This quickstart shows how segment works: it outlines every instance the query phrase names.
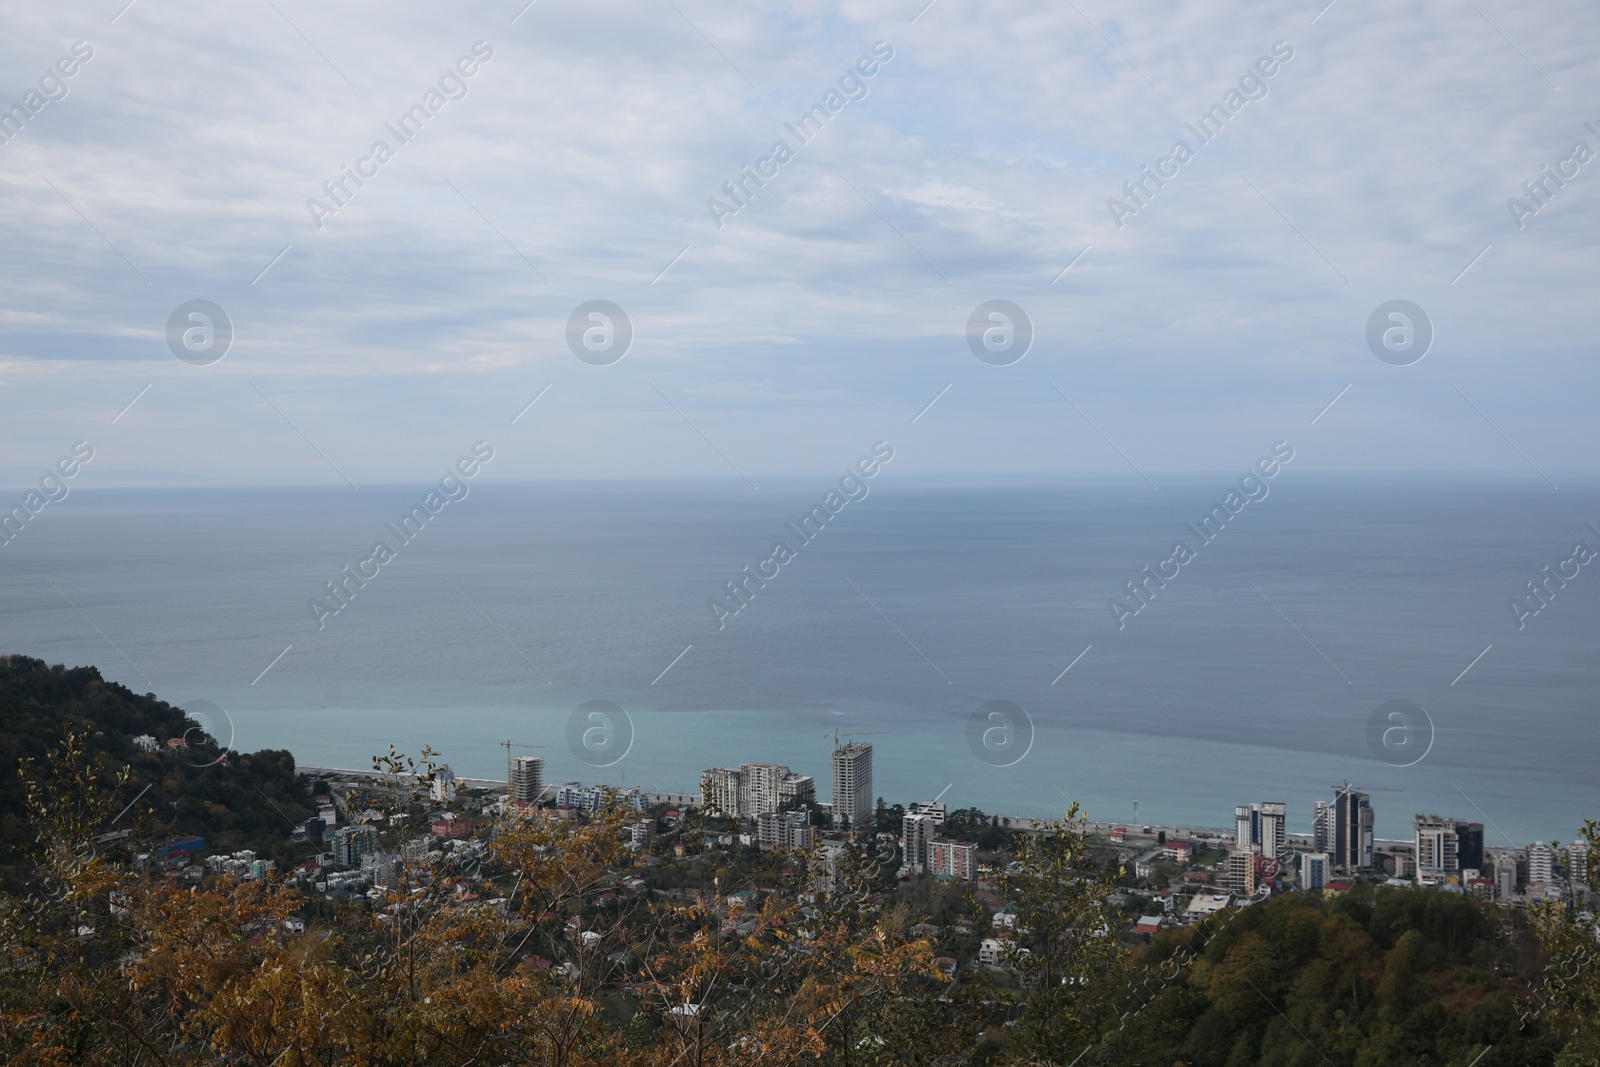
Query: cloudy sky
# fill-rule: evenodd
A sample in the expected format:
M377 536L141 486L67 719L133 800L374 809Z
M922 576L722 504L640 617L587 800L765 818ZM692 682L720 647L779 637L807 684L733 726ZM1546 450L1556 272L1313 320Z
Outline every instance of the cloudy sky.
M1597 161L1579 162L1600 147L1600 26L1590 5L1469 0L1057 5L956 0L748 5L709 0L562 0L328 5L296 0L96 0L76 5L9 4L0 13L0 107L15 104L0 152L0 478L21 485L83 438L96 447L96 484L369 484L429 480L478 438L496 443L498 479L765 477L838 471L879 437L895 441L907 473L1149 475L1244 468L1275 439L1291 439L1319 470L1480 472L1542 484L1595 471ZM1035 335L1024 358L1000 367L976 358L966 339L969 316L990 299L1020 306ZM1435 334L1424 359L1395 367L1368 348L1368 317L1396 298L1418 304ZM603 366L578 359L568 344L569 318L592 299L622 307L634 334L624 359ZM219 362L180 361L169 344L168 319L193 299L223 308L235 336ZM794 153L739 211L716 218L706 203L783 139ZM1164 186L1118 221L1107 204L1147 167L1177 167ZM822 131L803 144L785 125L843 100ZM1205 145L1186 126L1220 103L1228 123ZM385 125L431 102L422 130L403 143ZM332 200L324 191L348 166L370 174ZM872 76L847 77L877 47ZM1194 156L1163 165L1180 137ZM1509 197L1539 209L1514 219ZM1523 184L1544 179L1544 205Z

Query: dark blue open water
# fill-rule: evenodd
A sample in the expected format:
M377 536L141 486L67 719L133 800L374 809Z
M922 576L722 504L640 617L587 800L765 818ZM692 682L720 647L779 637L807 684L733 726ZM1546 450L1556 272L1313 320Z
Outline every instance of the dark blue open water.
M430 742L462 774L503 777L505 739L544 747L550 776L693 790L702 767L754 760L786 761L827 789L829 729L875 730L877 791L895 801L934 796L1012 814L1050 814L1076 798L1096 817L1175 823L1228 825L1233 803L1286 799L1292 830L1308 827L1312 802L1342 778L1373 789L1380 836L1408 836L1411 813L1423 810L1486 822L1491 845L1570 837L1582 817L1600 814L1596 708L1600 691L1600 562L1586 567L1520 632L1507 602L1545 564L1557 565L1580 538L1600 549L1600 489L1562 485L1312 478L1289 467L1208 546L1185 530L1231 487L1226 477L1177 482L917 482L886 471L809 546L784 529L828 491L828 479L743 483L475 485L403 547L383 526L423 497L423 487L268 490L73 490L0 550L0 648L71 664L94 663L110 678L179 703L210 699L228 712L237 747L289 746L304 763L360 766L390 742L413 751ZM1434 721L1433 747L1415 767L1389 767L1369 749L1367 723L1377 706L1397 697L1418 703ZM629 713L633 741L622 761L600 771L578 760L566 737L574 707L608 699ZM966 740L972 711L990 699L1012 700L1032 719L1032 748L1008 768L980 760ZM306 601L382 537L398 554L320 632ZM784 538L798 555L720 632L706 601ZM1199 552L1120 632L1105 601L1182 539Z

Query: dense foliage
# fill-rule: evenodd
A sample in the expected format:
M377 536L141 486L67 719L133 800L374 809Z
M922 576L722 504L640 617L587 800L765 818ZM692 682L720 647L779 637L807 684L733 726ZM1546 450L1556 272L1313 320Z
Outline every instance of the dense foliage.
M273 879L245 881L214 873L194 887L130 859L175 827L161 812L177 799L177 830L272 836L271 811L306 812L309 795L286 753L193 762L131 752L127 733L188 730L177 710L77 672L16 658L0 663L7 720L19 723L4 795L17 800L16 891L0 895L0 1059L24 1065L250 1064L265 1067L416 1064L665 1067L731 1064L972 1065L1118 1064L1174 1067L1450 1065L1552 1067L1597 1063L1596 939L1582 916L1558 907L1516 913L1435 891L1363 886L1340 894L1290 894L1140 942L1110 898L1121 872L1105 863L1076 809L1040 833L1011 833L978 811L959 812L962 830L1003 836L1005 865L982 884L903 880L895 843L885 838L795 852L724 849L726 819L657 820L658 837L644 850L627 846L632 811L613 809L576 822L513 807L476 839L426 848L432 757L379 756L365 794L343 798L370 818L383 849L407 856L368 895L323 895ZM971 965L996 908L1016 915L1000 967ZM188 789L222 808L190 811Z
M69 726L88 731L90 747L105 761L130 768L134 786L123 803L138 802L105 832L129 830L153 845L170 836L202 836L213 849L252 849L281 861L295 852L288 847L288 830L314 813L290 752L266 750L246 755L226 749L232 737L214 737L182 710L148 695L137 695L120 685L104 681L95 667L66 668L23 656L0 657L0 875L10 889L19 887L23 864L40 828L29 825L19 768L22 760L44 761ZM149 734L163 744L177 737L191 747L181 752L142 753L133 746L132 737Z
M1360 1067L1476 1063L1481 1067L1518 1067L1551 1062L1557 1046L1548 1033L1522 1027L1516 929L1501 909L1487 910L1461 896L1429 890L1366 886L1336 895L1292 894L1156 938L1138 961L1148 980L1132 987L1124 1026L1107 1042L1108 1062L1123 1064L1192 1064L1196 1066L1351 1064Z

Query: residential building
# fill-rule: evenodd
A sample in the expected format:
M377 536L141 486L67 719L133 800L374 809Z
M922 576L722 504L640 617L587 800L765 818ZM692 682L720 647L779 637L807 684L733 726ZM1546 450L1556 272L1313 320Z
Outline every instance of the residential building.
M1454 821L1435 815L1417 814L1414 818L1414 841L1417 883L1436 883L1459 873L1461 867Z
M1541 840L1528 847L1527 851L1528 869L1528 881L1529 885L1542 884L1547 885L1553 883L1553 865L1554 851Z
M928 871L935 876L971 880L976 877L976 844L952 841L934 838L929 844Z
M1585 840L1574 840L1566 848L1569 879L1576 883L1586 881L1589 846Z
M1274 858L1284 851L1287 842L1286 831L1286 818L1287 804L1282 802L1263 802L1259 807L1259 830L1257 842L1262 855L1269 858Z
M132 739L134 747L142 752L151 753L155 753L159 751L159 745L155 738L150 734L136 736Z
M431 787L431 795L434 800L444 802L454 799L458 786L458 780L452 769L446 763L435 770Z
M756 817L757 828L756 845L765 850L784 848L806 847L810 844L809 825L809 811L764 812Z
M509 797L513 800L530 806L538 803L544 791L544 768L543 757L524 755L513 757L509 763Z
M918 874L927 872L930 859L930 847L938 827L931 814L906 814L902 820L903 852L903 869Z
M836 829L855 830L870 830L875 822L872 771L872 747L871 743L851 742L835 748L832 755L833 799L833 821Z
M1252 895L1256 889L1256 860L1259 853L1254 847L1233 849L1228 853L1224 886L1231 891L1242 895Z
M1191 861L1195 851L1195 845L1187 840L1173 839L1166 842L1159 855L1162 859L1175 861L1186 864Z
M580 782L574 781L563 784L555 790L555 803L558 808L569 807L585 812L597 812L615 800L636 811L644 811L647 807L643 793L637 786L621 792L617 787L601 784L586 787Z
M1327 801L1315 801L1312 823L1312 852L1327 854L1333 852L1335 837L1335 822L1334 803Z
M910 811L915 814L924 814L932 816L936 825L943 826L947 813L947 806L942 802L936 801L928 802L913 802L910 807Z
M331 841L335 864L341 867L360 867L365 858L376 854L378 847L378 837L377 830L369 825L362 824L338 829L331 836Z
M1485 864L1492 869L1492 876L1495 882L1497 899L1509 900L1514 897L1518 888L1527 882L1527 859L1525 851L1520 849L1491 848L1486 850Z
M788 772L779 784L780 803L800 802L808 807L815 804L815 782L812 776Z
M1328 871L1328 857L1326 853L1302 853L1300 857L1301 865L1300 878L1301 888L1305 890L1320 890L1326 886Z
M1236 828L1235 843L1237 848L1246 848L1259 843L1259 806L1245 805L1237 805L1235 811Z
M1337 788L1334 804L1334 840L1333 861L1336 868L1350 873L1369 870L1373 867L1374 814L1369 795L1358 791L1347 783Z
M712 768L701 773L702 804L709 810L736 817L740 814L741 794L741 774L739 770L728 768Z
M635 821L629 825L629 847L636 850L647 848L655 833L655 822L651 819Z
M702 802L730 817L754 818L800 803L808 806L815 803L815 782L811 777L795 774L787 765L744 762L739 768L712 768L701 773Z
M777 812L781 805L780 785L791 773L788 767L776 764L745 763L740 766L739 801L737 813L744 817L756 817L764 813Z
M1276 857L1285 845L1286 804L1278 802L1265 802L1259 804L1235 806L1235 847L1243 849L1255 846L1263 856Z

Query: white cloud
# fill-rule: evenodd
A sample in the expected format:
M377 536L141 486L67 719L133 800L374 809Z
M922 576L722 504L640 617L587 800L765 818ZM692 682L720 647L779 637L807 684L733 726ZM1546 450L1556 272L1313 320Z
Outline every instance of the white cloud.
M93 11L29 7L0 13L1 101L15 98L77 39L91 41L95 56L0 155L0 345L8 453L27 455L107 419L148 382L115 463L207 480L317 480L330 473L248 386L304 400L305 434L344 449L363 479L399 479L433 467L473 420L506 419L546 382L567 441L562 468L509 449L500 476L726 475L726 464L686 428L649 385L699 406L753 471L829 471L867 428L906 420L946 383L956 383L905 464L918 470L1112 470L1122 461L1099 446L1063 450L1059 383L1153 468L1234 467L1239 446L1217 412L1258 438L1353 380L1347 434L1326 426L1330 464L1518 469L1523 463L1451 387L1476 396L1518 446L1558 467L1596 454L1592 420L1574 398L1594 395L1591 347L1600 163L1589 165L1518 231L1504 202L1581 138L1595 148L1596 29L1576 2L1535 10L1429 0L1375 10L1341 0L1311 23L1320 5L935 4L911 24L919 6L558 3L453 6L136 4L111 23L121 1ZM896 53L851 103L719 231L704 206L880 39ZM1278 40L1296 52L1256 99L1119 230L1105 206ZM305 206L480 39L495 57L320 230ZM1413 368L1388 368L1366 353L1361 332L1372 307L1398 295L1421 302L1438 325L1435 351ZM1035 351L1012 368L987 368L967 353L962 331L973 306L996 296L1020 302L1039 327ZM238 327L234 351L211 368L180 365L164 348L166 315L196 296L221 303ZM624 305L638 330L633 352L610 369L579 364L564 347L567 314L596 296ZM1437 433L1418 439L1394 424L1401 395ZM131 432L163 412L184 428Z

